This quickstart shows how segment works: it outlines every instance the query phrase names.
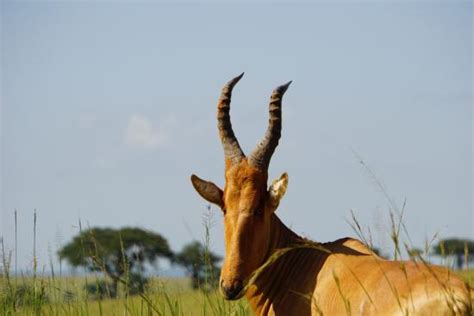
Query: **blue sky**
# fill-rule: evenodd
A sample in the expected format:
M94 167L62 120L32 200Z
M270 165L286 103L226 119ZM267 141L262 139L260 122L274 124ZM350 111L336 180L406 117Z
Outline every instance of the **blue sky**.
M78 232L78 219L86 226L109 226L136 225L164 234L175 251L191 240L203 238L202 218L206 204L193 190L188 179L193 172L222 186L224 161L215 123L215 105L222 84L244 70L247 74L235 89L231 113L234 129L245 151L249 152L266 130L268 97L275 86L293 79L284 101L283 137L269 167L271 179L287 170L290 180L288 192L278 211L280 218L297 232L321 242L355 234L347 223L352 209L363 224L370 226L376 244L389 251L388 202L353 153L361 156L400 207L406 197L405 223L416 247L435 234L474 238L472 167L472 2L345 2L305 4L176 4L112 2L1 2L1 234L9 251L13 246L13 210L19 210L19 266L24 270L32 261L33 210L37 208L39 265L47 265L49 255ZM224 253L221 214L215 211L212 244L215 251Z

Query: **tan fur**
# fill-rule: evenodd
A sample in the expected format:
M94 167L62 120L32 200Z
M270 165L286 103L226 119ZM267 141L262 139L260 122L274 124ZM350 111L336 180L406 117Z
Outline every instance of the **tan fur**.
M445 268L415 262L387 261L377 256L360 241L348 237L334 242L315 245L324 247L327 251L311 248L300 248L292 250L279 258L260 275L245 295L256 315L408 315L458 315L468 315L470 310L470 300L469 291L466 286L460 279ZM225 238L226 255L221 274L221 286L229 286L245 280L277 250L309 243L285 226L274 213L279 201L285 193L288 179L286 173L278 180L273 182L274 186L267 190L267 173L251 167L244 158L239 164L226 164L226 183L223 193L222 207L224 214Z
M445 268L412 261L388 261L379 257L358 240L347 238L323 244L308 241L300 237L284 225L274 213L289 184L286 172L267 189L268 165L273 151L278 143L281 127L281 98L291 82L276 89L272 95L269 108L270 115L269 128L263 140L247 160L232 131L229 114L231 90L242 77L243 73L229 82L223 89L218 105L218 126L226 159L225 176L226 182L224 190L193 175L190 180L200 195L221 208L224 214L225 242L226 254L220 277L220 290L226 299L238 299L245 295L256 315L419 315L469 315L471 308L469 289L460 279ZM257 275L252 277L253 283L246 287L246 283L257 269ZM284 253L275 260L275 255Z

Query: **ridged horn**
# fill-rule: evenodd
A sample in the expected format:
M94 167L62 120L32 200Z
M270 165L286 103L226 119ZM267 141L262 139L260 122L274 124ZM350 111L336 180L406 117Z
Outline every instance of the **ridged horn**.
M245 156L233 132L231 123L230 118L230 106L232 91L237 82L243 77L244 73L236 77L231 80L222 88L220 97L218 103L217 110L217 114L218 128L220 137L224 150L225 160L230 159L231 163L234 164L240 162Z
M278 144L281 135L282 121L282 113L281 109L283 96L292 81L289 82L276 88L272 93L269 105L269 123L264 137L254 150L249 157L249 163L253 166L261 170L268 170L269 164L272 156Z

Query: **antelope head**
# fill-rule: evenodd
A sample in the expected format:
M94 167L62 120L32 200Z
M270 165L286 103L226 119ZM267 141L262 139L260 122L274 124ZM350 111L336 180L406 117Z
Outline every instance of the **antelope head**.
M227 299L238 299L243 296L244 281L260 266L268 255L271 232L271 218L287 188L288 178L286 172L267 189L268 168L271 158L278 144L281 133L281 105L283 95L292 81L275 89L272 94L269 105L269 122L267 130L262 140L247 158L243 152L233 132L229 114L232 90L237 83L242 78L243 74L231 80L223 87L217 106L217 119L220 138L223 146L225 159L225 186L223 190L211 182L205 181L194 175L190 176L192 183L197 192L206 200L220 207L224 215L225 245L226 253L219 284L222 295Z

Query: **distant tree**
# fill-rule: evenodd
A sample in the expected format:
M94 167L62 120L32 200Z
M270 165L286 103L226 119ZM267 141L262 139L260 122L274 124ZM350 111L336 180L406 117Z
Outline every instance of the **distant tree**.
M408 254L410 258L411 259L415 260L421 257L424 253L424 251L419 248L414 247L412 248L407 250Z
M82 266L91 271L101 271L111 278L112 282L112 288L110 293L117 293L117 287L119 280L127 274L131 277L130 285L135 286L133 281L138 279L143 280L144 265L146 262L153 263L160 257L173 259L173 254L166 239L160 235L156 233L138 228L128 227L119 229L105 228L93 228L83 231L74 237L72 241L59 250L58 254L61 259L65 259L74 267ZM143 284L138 284L137 287L143 287Z
M461 269L465 260L467 263L473 260L474 250L474 241L467 239L449 238L447 239L440 240L438 244L434 246L433 251L434 249L435 254L442 256L453 256L456 258L455 262L457 269Z
M379 248L377 247L373 247L371 248L370 248L376 255L381 256L381 252Z
M380 248L373 246L374 247L369 247L370 250L374 252L374 253L380 257L385 258L383 259L388 259L389 257L389 256L382 252Z
M206 249L200 242L194 241L184 246L182 250L175 256L175 261L186 269L191 277L192 287L195 289L200 288L205 289L205 286L216 287L220 271L217 264L222 258Z

